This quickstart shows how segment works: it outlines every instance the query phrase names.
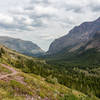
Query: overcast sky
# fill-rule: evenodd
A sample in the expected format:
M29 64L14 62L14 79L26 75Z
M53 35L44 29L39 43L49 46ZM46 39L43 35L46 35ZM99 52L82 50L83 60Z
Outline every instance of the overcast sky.
M85 21L91 21L97 19L99 16L100 18L100 0L0 0L0 35L5 35L19 38L32 41L40 46L42 49L47 50L51 42L55 39L68 33L68 31L74 27L76 25L78 25Z

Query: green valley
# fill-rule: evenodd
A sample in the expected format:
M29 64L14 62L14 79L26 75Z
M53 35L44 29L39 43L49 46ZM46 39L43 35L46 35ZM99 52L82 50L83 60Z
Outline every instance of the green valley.
M91 95L91 98L89 95L79 92L74 89L72 89L68 88L63 85L60 85L57 80L58 76L57 78L56 75L52 75L56 72L58 72L56 68L51 67L51 65L48 65L45 61L45 60L29 57L18 53L9 49L4 46L0 46L1 49L0 50L1 51L0 56L0 64L1 62L0 68L0 72L1 70L7 74L9 75L7 76L5 76L0 79L0 99L3 100L33 100L31 99L40 100L98 100L100 99L93 95ZM3 70L4 65L6 67L7 65L7 68L4 68ZM59 76L61 76L59 72L58 75ZM2 77L2 72L1 75ZM7 70L8 68L8 72ZM50 76L51 74L51 78Z

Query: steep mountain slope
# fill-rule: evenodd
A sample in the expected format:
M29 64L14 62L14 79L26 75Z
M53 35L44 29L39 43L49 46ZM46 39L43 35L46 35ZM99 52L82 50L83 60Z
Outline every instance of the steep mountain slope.
M91 40L87 43L85 49L87 50L88 49L95 48L99 50L100 50L100 31L97 31L93 36Z
M8 37L4 36L0 36L0 44L5 45L7 47L17 51L18 52L22 53L23 54L29 55L30 56L34 56L39 55L45 52L39 47L35 44L30 41L26 41L19 39Z
M50 46L50 47L47 53L49 54L53 54L57 53L61 51L62 53L62 50L68 48L69 51L74 51L85 45L87 43L88 43L97 31L100 31L100 18L98 18L98 19L92 22L87 22L83 23L79 26L73 28L68 34L69 35L67 35L55 40Z
M100 65L100 31L98 31L92 34L94 35L86 42L80 43L76 45L67 47L63 49L59 52L58 52L55 54L46 56L46 59L48 63L53 64L63 65L64 67L68 66L66 67L73 67L75 66L80 68L84 67L86 70L86 68L90 68L99 67Z
M44 60L34 58L25 56L25 55L20 54L9 49L4 46L0 46L0 100L99 100L99 98L93 97L95 96L90 97L82 93L72 89L70 89L64 86L59 84L56 80L50 80L48 76L48 78L44 78L40 76L33 74L30 72L33 70L35 70L35 72L33 73L36 73L36 68L39 70L38 71L37 75L38 74L39 74L39 71L45 65L47 68L48 66ZM30 65L31 67L31 69L30 71L29 67ZM38 66L41 67L38 69ZM26 63L24 62L28 62L28 64ZM48 72L47 69L46 72ZM32 66L33 64L34 66ZM33 67L33 69L32 68Z

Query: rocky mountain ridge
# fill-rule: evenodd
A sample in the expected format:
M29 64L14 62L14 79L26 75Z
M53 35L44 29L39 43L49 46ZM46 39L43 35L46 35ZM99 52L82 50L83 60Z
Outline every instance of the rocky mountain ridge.
M50 54L55 54L61 51L65 48L67 48L71 47L70 50L76 48L75 50L80 47L87 44L90 40L91 42L91 40L95 34L96 33L100 31L100 18L97 19L97 20L90 22L85 22L80 25L75 27L70 31L69 31L68 35L66 35L60 38L55 40L55 41L51 43L50 47L47 53Z

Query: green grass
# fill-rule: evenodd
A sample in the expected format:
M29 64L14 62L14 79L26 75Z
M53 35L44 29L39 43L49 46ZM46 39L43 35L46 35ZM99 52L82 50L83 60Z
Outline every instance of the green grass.
M26 96L25 98L26 94L28 96L37 97L35 96L42 98L48 98L52 100L82 100L81 98L83 98L83 100L98 100L100 99L86 99L89 98L89 97L82 93L75 90L72 90L64 86L57 83L58 84L52 84L45 81L45 79L39 76L32 74L29 75L22 72L21 73L14 77L10 80L8 82L1 80L0 81L0 99L3 100L25 100ZM16 80L16 76L23 77L23 80L22 81L26 84L23 84L20 82Z
M75 81L77 84L77 86L81 86L78 83L82 81L83 82L82 80L78 82L77 80L79 80L77 76L75 77L73 77L69 75L66 76L66 75L64 71L66 70L59 67L59 64L57 64L57 67L56 67L46 64L47 63L43 60L25 56L10 50L11 49L4 48L4 53L3 53L1 58L1 62L10 65L8 66L16 67L16 71L17 70L21 73L17 75L13 77L10 77L10 81L9 79L5 81L0 81L0 99L3 100L24 100L26 95L29 96L33 96L37 100L38 97L45 99L46 98L53 100L100 100L93 95L90 97L83 93L73 90L76 88L72 88L76 85L74 83ZM70 54L72 55L67 55L67 57L70 56L70 58L66 63L66 59L64 58L65 63L62 61L58 59L58 63L59 62L63 65L66 66L66 64L69 68L69 65L72 66L75 66L75 63L76 62L78 62L76 65L81 63L82 65L83 63L83 61L86 57L85 55L83 60L81 57L80 56L80 60L81 62L79 63L77 59L75 60L74 60L75 55L74 54ZM65 87L71 83L72 83L75 85L72 87L71 87L72 89ZM71 75L75 75L73 74L73 70L70 71L66 73L70 73ZM73 57L73 60L75 61L70 61L71 57ZM68 80L70 78L74 80L76 81ZM64 85L65 85L64 81L65 81L67 85L65 86ZM63 85L59 84L58 82L62 83ZM1 69L2 72L5 69ZM16 79L17 76L20 78ZM48 76L52 75L52 77L50 77ZM21 80L17 80L21 78L22 78ZM74 62L74 63L71 63L69 62ZM58 70L57 68L61 68ZM67 65L68 63L70 64L68 65ZM81 75L79 74L78 74L79 76ZM93 81L89 82L92 83L92 82ZM7 68L6 70L8 71ZM74 74L77 75L76 73ZM71 82L69 83L67 82ZM84 88L86 88L85 86ZM74 55L74 58L73 56ZM33 73L35 74L32 74ZM41 77L42 76L44 77ZM59 80L60 79L62 80Z

